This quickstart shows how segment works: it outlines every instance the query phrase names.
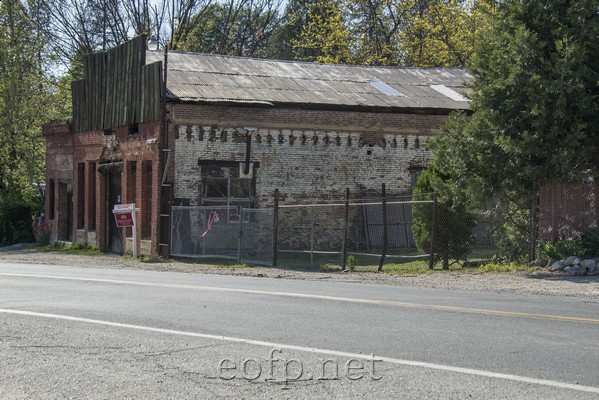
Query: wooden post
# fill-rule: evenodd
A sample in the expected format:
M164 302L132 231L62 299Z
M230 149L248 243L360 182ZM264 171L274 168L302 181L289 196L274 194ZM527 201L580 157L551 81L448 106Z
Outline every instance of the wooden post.
M345 205L344 231L342 250L342 270L346 270L347 258L347 245L348 239L349 217L349 188L346 188Z
M387 212L386 191L385 182L382 185L382 209L383 231L383 245L381 257L379 263L378 272L382 271L388 249L388 229Z
M278 222L279 200L279 190L275 188L274 199L273 225L272 250L272 266L276 266L277 264L278 230Z
M436 192L433 192L433 205L431 226L430 243L429 267L431 270L434 268L435 254L435 242L436 220L437 198Z

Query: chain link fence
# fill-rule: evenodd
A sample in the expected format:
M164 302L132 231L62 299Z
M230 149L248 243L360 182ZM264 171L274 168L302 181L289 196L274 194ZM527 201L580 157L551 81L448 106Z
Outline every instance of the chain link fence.
M172 206L171 242L171 256L196 258L203 257L225 258L237 260L244 263L269 264L272 260L272 241L273 209L252 209L235 206Z
M283 205L279 206L278 261L280 265L301 265L322 266L328 264L340 265L349 259L350 266L377 264L384 251L389 262L424 260L429 256L428 250L418 251L412 229L412 207L414 203L410 196L385 199L385 204L380 198L355 198L324 204ZM432 209L433 201L430 199L420 201Z
M333 200L327 203L293 204L278 204L273 208L254 209L229 206L196 207L192 206L174 206L171 231L171 255L177 257L213 257L234 259L245 263L289 266L294 267L318 267L341 266L348 267L396 264L420 268L438 264L448 268L450 263L471 258L485 258L493 252L492 243L487 235L484 222L476 222L476 216L459 209L449 209L437 203L432 194L418 196L370 197L357 197Z

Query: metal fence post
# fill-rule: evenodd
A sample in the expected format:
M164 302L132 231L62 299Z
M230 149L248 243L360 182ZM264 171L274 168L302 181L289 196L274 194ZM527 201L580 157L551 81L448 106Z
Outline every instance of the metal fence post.
M345 205L344 232L342 248L342 270L346 270L347 258L347 246L348 238L349 216L349 188L346 188Z
M275 188L274 197L274 205L273 220L272 255L272 267L277 265L278 231L278 222L279 200L279 190Z
M434 268L435 254L435 242L436 220L437 198L436 192L433 192L433 200L432 219L431 223L430 244L429 267L431 270Z
M388 228L387 213L386 190L385 183L382 183L382 208L383 230L383 245L381 257L379 261L378 272L382 271L388 249Z

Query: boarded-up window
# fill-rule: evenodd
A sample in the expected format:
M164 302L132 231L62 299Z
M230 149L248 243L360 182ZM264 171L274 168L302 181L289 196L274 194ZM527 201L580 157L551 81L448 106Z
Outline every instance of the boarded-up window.
M238 208L250 208L254 202L255 180L252 178L243 178L239 176L239 166L232 167L227 165L223 166L214 165L202 167L202 205L207 206L227 206L232 207L227 214L227 222L234 222L239 221L239 217Z

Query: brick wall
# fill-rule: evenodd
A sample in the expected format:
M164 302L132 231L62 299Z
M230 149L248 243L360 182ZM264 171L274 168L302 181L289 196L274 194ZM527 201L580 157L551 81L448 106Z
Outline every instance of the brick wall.
M158 245L157 230L160 177L159 159L160 149L158 140L148 140L158 138L160 130L160 122L139 124L137 131L132 131L130 127L120 127L108 134L101 131L85 132L73 132L67 123L48 124L43 127L47 145L47 186L54 185L54 190L47 190L46 213L51 231L51 240L72 238L77 242L94 245L106 250L108 241L108 218L113 218L107 202L107 180L105 175L98 171L98 167L106 163L122 161L124 166L121 178L122 186L122 202L135 202L142 211L136 218L138 238L142 238L142 230L151 241L152 246L139 246L139 250L156 254ZM147 192L149 179L152 183L152 193ZM133 236L130 228L125 231L125 237ZM68 204L72 192L72 205ZM50 206L54 206L54 212L50 213ZM142 174L149 171L148 177ZM53 201L48 197L54 195Z
M178 104L169 106L169 148L175 151L165 182L174 184L173 197L182 204L200 204L202 189L200 159L239 163L245 161L246 145L244 127L252 126L259 129L252 133L250 161L257 165L255 206L266 207L273 204L272 196L276 187L280 190L283 204L343 198L346 186L354 193L378 192L384 181L390 194L408 192L411 186L410 168L424 167L432 155L426 147L427 139L437 133L446 119L446 115L438 115L262 108ZM162 175L160 164L160 122L139 125L137 132L132 133L129 127L120 127L108 135L103 132L72 133L68 124L51 124L44 127L47 143L47 176L54 184L55 207L65 203L57 184L75 180L71 221L72 236L106 250L108 237L108 219L113 217L107 206L107 181L105 175L97 171L98 166L108 162L123 161L122 190L123 202L135 201L142 211L137 217L137 237L150 239L152 254L158 253L159 197ZM57 227L51 224L55 237Z
M109 134L102 132L84 132L75 134L75 163L87 162L89 166L99 166L106 163L115 162L123 162L123 168L121 174L121 195L122 203L136 203L136 207L140 208L141 212L136 214L136 231L138 239L142 239L142 232L148 232L147 236L151 241L151 245L141 246L141 240L138 240L138 254L156 254L158 245L157 234L157 209L159 201L159 193L157 189L160 181L159 170L159 141L151 141L159 136L160 126L159 122L139 124L136 134L132 133L129 126L119 127ZM112 211L108 209L107 195L108 183L105 174L91 170L87 177L89 184L95 183L95 198L91 198L92 192L87 196L85 209L89 211L89 215L85 220L85 228L88 240L93 239L92 243L104 251L108 245L108 218L113 218ZM132 228L123 229L123 238L132 237ZM145 193L148 186L148 179L152 179L152 186L153 190L151 194ZM148 165L153 165L149 177L144 175ZM95 215L92 219L91 210L95 204ZM145 218L150 208L152 218Z
M234 107L186 104L171 105L172 121L177 124L188 124L227 125L235 127L254 126L265 128L292 129L316 129L350 131L420 135L429 135L437 131L446 119L446 115L403 113L387 113L365 112L310 110L294 109Z
M354 193L380 189L384 181L390 194L409 192L411 185L410 168L425 166L432 154L426 147L427 139L438 132L447 117L442 115L384 114L356 112L256 109L248 108L177 105L172 112L175 135L175 197L189 200L191 204L199 204L201 192L201 169L197 160L244 161L246 148L244 126L256 126L259 130L252 134L251 162L259 162L256 179L256 205L263 207L272 204L274 189L278 187L285 202L301 202L343 197L346 186Z

